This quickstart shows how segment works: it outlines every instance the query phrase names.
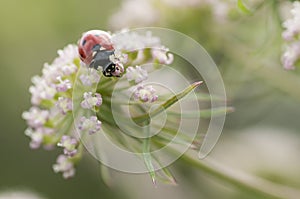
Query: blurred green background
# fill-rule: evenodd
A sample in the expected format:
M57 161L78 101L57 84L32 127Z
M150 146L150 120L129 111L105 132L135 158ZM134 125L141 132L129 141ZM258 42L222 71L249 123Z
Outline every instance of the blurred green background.
M30 107L30 96L28 89L31 84L30 79L33 75L40 74L44 62L51 62L56 55L56 51L71 43L76 43L82 32L92 29L109 30L108 21L111 15L121 6L119 1L89 0L85 1L73 0L46 0L42 1L32 0L1 0L0 15L0 34L1 96L0 103L1 109L0 158L0 191L10 190L27 189L37 192L47 198L155 198L258 198L250 193L240 192L229 185L216 180L180 162L174 164L179 170L175 172L179 185L175 187L164 185L154 188L147 175L131 175L112 172L117 185L112 188L105 187L101 179L97 162L87 155L78 167L76 177L69 180L62 179L61 175L53 173L51 166L55 161L58 151L30 150L28 146L29 141L24 134L26 126L20 115ZM280 25L270 7L266 6L266 9L259 12L254 16L235 18L231 23L214 25L209 12L202 10L176 10L169 12L162 11L162 20L153 24L178 30L196 39L208 50L219 67L224 79L230 105L234 106L236 111L228 115L223 134L216 148L210 156L222 164L289 186L300 188L300 161L299 155L300 143L299 124L300 112L299 71L291 72L284 71L280 63L281 41L281 30Z
M95 160L86 158L85 164L81 164L78 169L77 178L65 181L60 175L54 175L51 165L55 162L58 151L54 151L48 152L41 149L36 151L30 150L28 146L29 140L25 137L24 132L26 125L21 116L22 112L30 107L30 96L28 89L31 83L31 75L40 74L44 62L51 62L56 56L57 50L62 48L67 44L72 43L76 43L82 33L90 29L107 29L107 20L114 7L119 1L104 1L90 0L86 1L74 0L48 0L44 1L30 0L1 0L0 15L0 47L1 57L0 61L1 69L0 77L2 94L1 101L1 129L0 138L1 142L0 153L1 158L0 171L0 191L10 189L27 189L39 192L47 198L87 198L112 198L118 195L103 185L98 170L98 166Z

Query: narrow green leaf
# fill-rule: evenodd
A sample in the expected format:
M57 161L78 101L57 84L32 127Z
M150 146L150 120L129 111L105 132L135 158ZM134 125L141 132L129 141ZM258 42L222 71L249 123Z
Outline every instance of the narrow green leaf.
M210 93L204 93L198 92L192 95L188 95L184 98L187 100L194 100L203 101L201 102L206 101L225 101L226 99L213 95L208 94ZM164 96L159 96L159 100L165 100L171 97L169 96L171 95L162 95Z
M155 171L152 163L151 156L151 148L150 143L151 137L149 137L150 135L150 129L149 125L144 127L144 133L146 137L147 138L143 139L143 153L142 153L144 160L146 166L152 179L153 184L156 185L156 180ZM148 123L144 122L145 125Z
M168 108L177 102L188 94L192 91L202 83L202 81L200 81L192 84L185 89L180 93L175 95L166 101L157 108L150 112L146 114L133 118L134 121L138 123L141 123L145 121L149 121L151 117L153 117L164 111L164 110Z
M153 156L153 160L154 158L158 164L159 165L161 169L157 171L156 172L157 176L156 177L159 181L164 183L166 184L177 185L177 182L175 178L172 174L169 169L162 164L157 157Z
M162 169L157 173L161 174L156 177L161 181L166 184L177 185L177 182L175 178L169 170L168 168L162 166Z
M196 118L200 116L200 118L210 118L214 116L218 116L230 113L234 111L234 108L232 107L220 107L216 108L210 109L205 109L198 111L186 111L181 113L179 112L168 112L168 114L173 115L180 116L184 118Z

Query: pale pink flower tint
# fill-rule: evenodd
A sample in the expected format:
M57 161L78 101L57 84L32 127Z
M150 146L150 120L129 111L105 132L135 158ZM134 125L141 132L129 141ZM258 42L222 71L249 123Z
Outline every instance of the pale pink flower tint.
M74 176L75 175L75 171L73 163L70 160L67 156L63 155L59 155L57 159L56 164L53 165L53 169L55 173L62 172L65 179L67 179Z
M28 111L23 113L22 117L26 120L27 120L28 125L35 128L43 126L47 120L49 116L49 111L47 110L41 110L41 109L37 107L33 107Z
M78 142L75 138L74 138L70 136L66 135L65 135L63 136L62 136L61 140L57 145L57 146L65 148L64 149L64 154L71 157L75 155L76 155L77 151L76 146L77 148Z
M69 44L62 50L58 50L57 52L59 56L53 61L53 64L64 65L70 64L74 63L74 60L78 58L78 50L76 45Z
M137 84L147 79L148 78L148 74L147 71L139 66L133 67L131 66L126 69L126 77L129 82L133 81Z
M31 103L34 105L38 105L40 104L42 100L49 100L53 98L57 92L54 83L47 83L47 79L45 79L39 76L34 76L32 79L32 83L35 85L30 86L29 91L30 92L32 96L31 99Z
M91 69L89 69L87 73L88 74L81 74L79 78L81 81L83 85L88 86L92 86L94 84L98 83L100 80L100 75L99 75L97 70Z
M68 64L70 65L65 65L61 67L61 70L64 76L68 76L73 74L73 73L77 72L77 66L74 64Z
M102 104L102 96L105 96L105 100L109 98L117 80L123 81L123 79L103 77L100 71L89 68L89 66L80 61L77 45L68 45L63 49L58 51L58 56L51 64L45 63L42 71L42 75L33 77L30 89L32 107L21 116L26 120L28 127L25 133L30 139L30 148L35 149L42 147L46 149L52 149L55 147L61 147L64 153L58 156L56 162L53 166L53 170L57 173L62 173L64 178L69 178L75 175L75 168L84 154L83 145L79 140L83 136L88 136L93 138L93 133L102 133L102 124L99 119L103 117L104 124L108 124L117 129L114 125L108 123L110 114L105 115L106 110L110 111L111 106L107 103ZM173 56L169 54L168 49L162 45L159 37L152 36L151 32L147 32L142 34L126 31L122 31L113 35L112 40L113 46L115 50L113 55L109 57L110 61L116 66L115 71L112 75L119 77L124 74L131 83L124 81L124 89L116 90L118 92L125 92L129 90L133 96L132 98L142 103L153 102L157 100L156 90L150 85L146 86L141 84L148 78L148 73L145 68L139 66L143 64L156 63L170 64L173 60ZM79 137L74 137L76 129L80 133ZM73 105L73 101L77 103L79 99L80 106ZM89 116L81 116L85 112ZM122 93L127 97L126 93ZM104 106L102 109L98 107Z
M72 100L69 98L63 97L59 97L57 103L56 101L56 105L61 112L62 114L66 114L67 112L72 110Z
M151 49L152 56L157 60L158 60L159 63L164 64L170 64L172 63L174 58L173 55L174 54L168 53L167 55L168 49L162 48L161 49L157 48L152 48L154 49Z
M133 96L135 100L139 100L143 102L153 102L157 100L158 98L159 97L155 94L156 92L156 91L151 85L145 86L141 85L137 85L134 89L133 92Z
M299 61L300 57L300 42L299 38L300 34L300 2L296 1L293 3L293 7L291 10L292 18L288 19L283 23L283 28L284 26L285 30L282 34L283 37L286 41L287 42L285 51L281 59L283 65L285 69L289 70L294 69L297 62Z
M72 88L72 84L71 84L70 80L67 79L63 80L62 79L60 76L58 77L57 78L57 79L59 82L56 86L57 91L60 92L65 92L70 89Z
M99 93L85 92L83 95L84 100L81 103L81 107L87 109L95 109L93 108L97 107L101 106L102 102L102 98L100 94Z
M49 135L53 134L53 129L45 127L39 127L34 130L30 128L26 129L25 134L26 135L31 138L30 147L30 148L35 149L39 148L43 142L44 138L45 135Z
M296 1L293 3L293 7L291 10L292 18L288 19L284 22L283 21L283 26L285 29L285 30L282 35L283 35L283 38L287 41L291 41L297 37L298 34L299 36L300 30L300 2Z
M284 66L284 68L288 70L295 69L295 64L298 60L299 62L300 54L300 41L296 42L294 42L287 46L286 50L283 55L282 58L282 62Z
M31 138L30 147L31 149L35 149L39 148L42 143L43 139L43 133L40 131L33 131L32 129L28 129L25 131L25 135L26 135Z
M82 116L79 122L78 129L82 131L80 132L86 132L86 130L89 134L93 134L100 131L101 127L101 121L98 120L96 116L91 116L90 118L86 118L84 115L83 118Z
M110 61L111 61L116 64L119 63L125 64L128 60L128 55L121 52L122 51L116 50L115 50L114 54L109 56Z
M161 44L160 38L152 36L152 32L148 32L144 35L139 34L135 32L129 32L126 30L124 30L112 36L112 43L113 43L116 50L134 51L141 50L145 49L146 48L159 47L163 46Z

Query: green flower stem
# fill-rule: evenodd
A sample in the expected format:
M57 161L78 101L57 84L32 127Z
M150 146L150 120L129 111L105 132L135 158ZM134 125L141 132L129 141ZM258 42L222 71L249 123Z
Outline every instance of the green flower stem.
M300 190L295 189L282 185L277 184L258 177L246 175L245 173L240 173L236 171L225 168L215 162L209 158L205 158L204 160L200 160L197 158L197 154L186 153L181 157L181 161L182 160L207 174L216 178L222 181L230 184L241 190L260 196L265 199L265 198L280 199L284 198L293 199L298 199L300 195ZM179 154L175 149L171 149L174 153Z
M56 128L58 130L55 136L51 139L51 143L55 143L59 142L61 138L64 134L69 134L70 132L71 127L72 129L73 123L73 118L71 114L69 113L67 113L67 116L61 121L59 123Z
M151 150L151 144L150 146L151 137L149 137L150 135L150 127L148 122L144 122L144 133L146 137L146 138L143 139L143 156L145 164L147 168L152 179L153 184L156 184L156 180L155 171L152 163Z
M70 159L73 163L74 164L78 164L82 158L83 154L83 151L84 147L82 143L80 143L79 142L78 149L77 148L78 152L75 156L70 158Z

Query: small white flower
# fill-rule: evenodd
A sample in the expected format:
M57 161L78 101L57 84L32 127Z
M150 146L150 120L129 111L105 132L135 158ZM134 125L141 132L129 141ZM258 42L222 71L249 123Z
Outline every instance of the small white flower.
M34 131L31 129L26 129L25 134L26 135L31 138L30 147L31 149L35 149L39 148L42 143L44 135L43 134L41 131Z
M161 45L160 39L157 37L152 36L152 32L146 32L146 34L145 35L139 34L135 32L129 32L128 30L124 30L118 33L117 33L112 36L112 42L116 50L131 51L135 51L145 49L145 48L160 47Z
M76 146L77 148L78 142L78 141L74 138L67 135L63 135L65 136L62 136L61 140L57 145L57 146L65 148L64 149L64 154L71 157L75 155L76 155L77 151Z
M99 82L100 80L100 76L97 71L98 70L90 69L88 70L90 71L86 73L88 74L81 74L80 77L79 77L83 85L88 86L92 86L94 84Z
M148 78L148 74L146 70L141 68L140 66L136 66L135 68L130 66L126 70L126 77L129 82L132 81L133 81L137 84L147 79Z
M291 41L297 37L298 34L299 36L300 30L300 2L296 1L293 3L293 7L291 10L292 18L288 19L284 22L283 21L283 26L286 30L284 31L282 35L285 40L287 41Z
M97 107L101 106L102 102L102 98L100 94L99 93L85 92L83 95L84 99L81 103L81 107L87 109L95 109L93 108Z
M45 124L49 117L49 111L47 110L42 110L37 107L31 107L30 110L23 113L22 116L27 122L30 127L37 128L43 126Z
M76 73L78 68L77 67L75 64L71 64L67 65L63 65L61 68L61 72L62 70L63 75L68 76L73 74Z
M53 129L48 128L44 127L39 127L34 130L30 128L26 129L25 131L25 135L31 138L30 147L31 149L35 149L39 148L43 141L45 135L51 135L53 133Z
M46 83L50 84L57 81L57 77L62 76L62 71L61 73L60 66L58 65L51 64L53 65L51 65L47 63L45 63L43 68L42 71L43 76L42 74L43 79L47 82Z
M84 115L83 118L82 116L79 122L78 129L82 131L83 132L87 131L90 133L88 134L93 134L100 131L101 127L101 121L98 120L96 116L91 116L90 118L86 118Z
M116 64L120 62L123 64L125 64L126 63L128 59L128 55L123 53L119 50L115 50L114 54L110 55L109 60L110 58L110 61Z
M75 174L74 164L70 161L68 157L64 155L59 155L57 159L57 160L56 164L53 165L53 169L55 173L62 172L65 179L67 179L74 176Z
M56 85L56 90L59 92L65 92L70 89L72 88L72 84L71 84L70 80L67 79L63 80L62 79L60 76L58 77L57 78L58 82L59 80L59 84Z
M79 58L78 52L78 48L77 45L69 44L64 49L60 50L57 51L58 55L59 55L53 62L53 64L62 65L66 65L75 63L74 62L74 60Z
M31 99L31 103L34 105L38 105L40 104L42 100L49 100L53 99L53 98L57 92L54 84L50 85L47 83L45 79L39 76L34 76L32 79L33 86L30 86L29 91L30 92L32 96Z
M283 55L282 57L282 61L284 68L288 70L295 69L295 63L300 60L300 41L296 42L294 42L287 46L286 50Z
M166 64L168 65L172 63L174 58L173 54L169 53L168 54L168 49L164 48L158 49L160 48L155 48L151 49L151 52L154 59L159 60L157 61L161 64Z
M142 85L138 85L134 88L133 89L133 96L135 100L139 100L143 102L153 102L157 100L158 98L159 97L155 94L156 92L156 90L150 85L146 86Z
M69 98L63 97L59 97L57 102L56 103L57 108L60 110L62 114L66 114L67 112L72 110L72 100Z

